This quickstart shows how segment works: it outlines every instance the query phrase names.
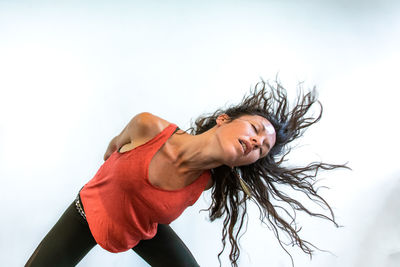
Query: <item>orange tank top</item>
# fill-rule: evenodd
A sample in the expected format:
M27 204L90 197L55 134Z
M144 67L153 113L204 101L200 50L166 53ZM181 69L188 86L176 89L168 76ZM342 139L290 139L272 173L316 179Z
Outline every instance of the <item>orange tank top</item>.
M156 235L158 223L168 224L175 220L189 206L193 205L204 190L210 178L210 171L203 172L201 176L188 186L178 190L166 190L153 186L148 179L148 170L150 162L155 154L175 131L178 126L171 124L152 139L145 143L131 150L122 153L115 151L103 164L92 179L81 189L80 194L89 227L94 238L99 245L110 252L121 252L133 248L141 240L150 239Z

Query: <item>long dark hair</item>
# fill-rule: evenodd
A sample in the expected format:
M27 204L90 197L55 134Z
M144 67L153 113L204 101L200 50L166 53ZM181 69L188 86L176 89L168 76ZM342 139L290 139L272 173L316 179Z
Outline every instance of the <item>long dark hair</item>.
M315 185L317 173L321 170L330 170L338 168L349 168L344 165L329 164L321 162L314 162L302 167L289 167L286 161L286 157L291 150L290 143L301 136L307 128L320 120L322 113L322 104L317 100L315 88L305 94L301 86L294 106L290 108L286 90L277 80L272 83L261 80L239 104L225 109L219 109L212 114L202 116L196 119L193 127L189 129L192 134L200 134L215 126L217 117L222 114L226 114L233 120L245 115L259 115L269 120L276 130L276 142L266 157L262 158L250 165L231 168L225 165L215 168L211 170L214 185L211 193L212 202L208 210L211 222L226 215L223 222L222 237L223 248L218 255L218 259L221 265L220 257L225 248L227 236L231 245L231 251L229 256L232 266L237 267L237 263L240 253L238 238L247 214L247 200L249 196L259 208L261 221L268 224L273 231L282 248L289 254L293 265L293 260L289 252L284 247L279 234L280 230L289 235L291 245L296 245L311 257L314 245L300 238L299 229L295 221L296 211L303 211L312 216L323 218L332 222L338 228L333 211L327 202L318 194ZM292 189L303 193L314 202L325 208L330 212L329 216L311 211L300 202L279 189L280 185L287 185ZM311 108L316 103L320 108L317 116L308 115ZM292 214L285 208L275 203L282 202L292 209ZM285 220L277 210L283 211L290 218Z

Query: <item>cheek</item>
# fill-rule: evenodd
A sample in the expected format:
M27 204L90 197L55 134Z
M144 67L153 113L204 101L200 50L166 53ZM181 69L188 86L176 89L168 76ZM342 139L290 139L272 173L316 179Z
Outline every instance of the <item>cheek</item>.
M237 149L233 142L227 138L220 140L220 143L222 151L221 151L225 159L226 158L228 160L234 160L237 156Z

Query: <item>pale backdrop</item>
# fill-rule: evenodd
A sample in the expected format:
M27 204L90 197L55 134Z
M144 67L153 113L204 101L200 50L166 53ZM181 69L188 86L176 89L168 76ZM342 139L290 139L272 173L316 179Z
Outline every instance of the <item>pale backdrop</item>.
M323 120L306 134L299 151L292 156L294 161L317 159L335 163L349 162L354 171L321 172L322 184L332 189L320 191L331 204L342 227L338 229L328 222L299 215L303 237L331 253L317 252L311 261L296 248L290 248L297 267L400 267L400 188L398 107L400 46L400 6L394 1L151 1L12 1L0 0L0 211L0 266L22 266L80 189L96 173L108 143L136 113L148 111L186 128L196 116L227 104L235 103L262 78L273 81L277 73L291 95L295 95L297 83L304 81L305 89L317 85L324 110ZM217 255L221 248L221 222L208 223L207 212L198 212L209 205L209 194L204 194L195 206L191 207L172 225L194 254L201 266L218 266ZM282 267L291 266L290 259L280 247L271 232L258 222L258 214L253 205L250 212L248 230L241 240L242 250L239 266L255 266ZM96 246L78 266L148 266L131 251L118 254L109 253ZM223 266L229 266L226 252L223 256Z

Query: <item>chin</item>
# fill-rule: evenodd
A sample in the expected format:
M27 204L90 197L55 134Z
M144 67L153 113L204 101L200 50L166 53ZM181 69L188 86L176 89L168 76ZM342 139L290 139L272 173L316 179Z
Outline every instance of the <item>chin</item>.
M254 161L241 162L236 164L236 166L246 166L254 163L258 160L252 160Z
M235 167L239 167L244 166L251 164L252 163L239 163L235 165Z

